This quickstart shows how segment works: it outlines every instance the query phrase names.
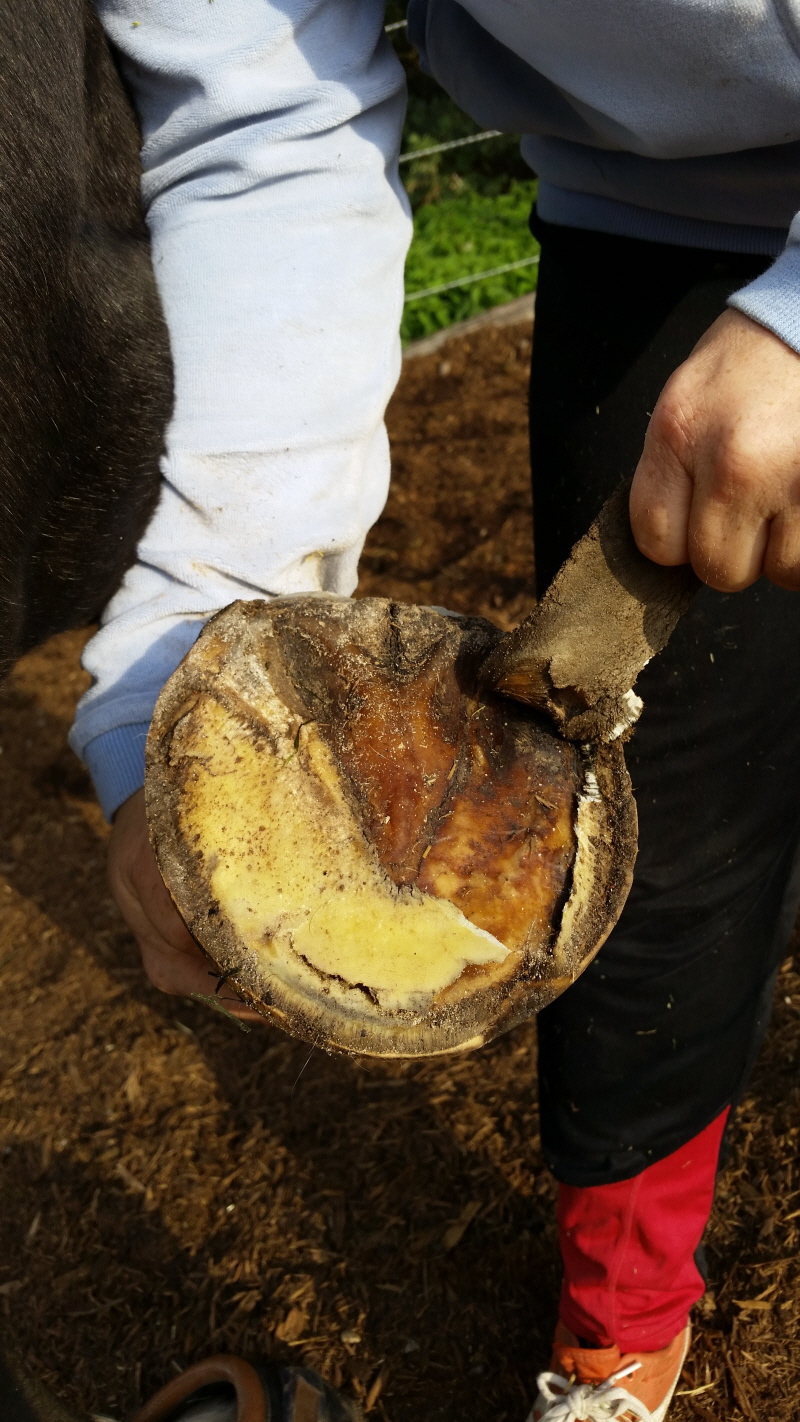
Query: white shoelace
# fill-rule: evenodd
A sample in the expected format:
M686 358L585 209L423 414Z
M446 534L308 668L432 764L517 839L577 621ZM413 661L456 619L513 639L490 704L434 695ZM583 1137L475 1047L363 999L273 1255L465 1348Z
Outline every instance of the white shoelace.
M642 1402L636 1399L623 1387L618 1386L620 1381L642 1366L637 1361L613 1375L601 1384L579 1383L570 1384L569 1380L554 1372L544 1372L539 1375L537 1383L541 1397L550 1404L542 1422L611 1422L627 1412L639 1422L652 1422L652 1414Z

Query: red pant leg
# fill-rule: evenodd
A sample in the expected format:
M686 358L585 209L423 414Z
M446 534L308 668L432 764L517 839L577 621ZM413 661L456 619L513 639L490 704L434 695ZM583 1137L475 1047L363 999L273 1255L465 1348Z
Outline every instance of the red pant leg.
M558 1222L564 1273L560 1309L561 1320L572 1332L595 1346L618 1346L622 1352L662 1349L685 1326L690 1309L705 1289L694 1258L711 1210L722 1135L728 1114L727 1109L706 1128L678 1150L627 1181L584 1188L559 1184Z

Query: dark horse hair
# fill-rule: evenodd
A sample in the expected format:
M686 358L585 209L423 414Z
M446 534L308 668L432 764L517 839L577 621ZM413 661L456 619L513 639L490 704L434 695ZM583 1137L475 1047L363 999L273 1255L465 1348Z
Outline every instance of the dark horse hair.
M139 197L139 135L133 109L96 16L86 0L4 0L0 12L0 618L0 674L22 653L52 634L95 618L121 581L157 499L160 455L172 400L172 378L167 335L157 295Z

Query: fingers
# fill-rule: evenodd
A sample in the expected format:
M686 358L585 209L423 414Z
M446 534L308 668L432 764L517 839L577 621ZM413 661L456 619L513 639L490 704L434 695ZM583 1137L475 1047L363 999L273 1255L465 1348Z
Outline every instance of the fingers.
M136 935L144 970L152 985L167 994L185 997L195 995L206 997L214 995L231 1014L242 1020L263 1023L265 1019L241 1001L230 984L223 984L217 989L218 975L189 935L190 950L178 947L154 932L146 932L143 937Z
M751 491L743 487L721 493L712 486L711 491L702 485L695 489L689 521L688 540L689 560L700 578L710 587L720 591L733 592L745 589L762 576L766 551L770 535L770 523L761 513Z
M730 448L720 460L703 460L701 451L694 450L691 475L665 436L666 419L656 409L632 487L630 504L632 529L639 549L654 561L667 567L690 562L702 581L716 590L731 592L747 588L766 571L765 558L770 537L770 521L761 507L764 490L749 471L758 467ZM787 572L795 545L788 536L781 545Z
M241 1020L264 1023L263 1017L244 1004L229 984L216 985L219 981L218 975L193 940L189 936L190 951L176 946L157 934L148 932L137 938L144 970L152 985L167 994L185 997L195 995L203 997L216 996L225 1009Z
M121 806L116 815L109 848L108 866L109 884L120 911L137 940L145 972L153 985L165 993L183 996L198 994L208 996L214 993L215 973L178 913L162 879L148 835L143 791L139 791ZM226 1008L239 1018L261 1022L261 1016L244 1005L228 985L219 995Z
M784 511L772 520L763 562L763 571L765 576L776 585L791 591L800 591L800 508L795 507Z
M760 453L740 448L736 438L699 440L697 432L705 426L705 412L688 397L686 367L682 367L666 386L654 410L632 486L630 499L631 525L638 548L659 565L673 566L690 562L698 576L709 586L722 591L740 591L761 576L769 535L769 522L759 505L764 491L754 473L760 466Z
M193 993L210 994L213 990L213 980L210 974L208 961L195 949L197 955L177 949L165 939L147 931L141 935L136 935L145 972L152 985L164 993L187 996Z
M684 462L683 435L676 424L657 417L658 406L646 436L643 453L636 470L631 490L630 503L631 524L635 540L640 551L655 562L667 566L676 566L690 561L688 534L694 486Z
M727 593L744 589L764 575L782 587L800 590L800 358L774 335L732 310L714 324L690 357L671 377L656 404L630 494L631 525L637 544L644 554L664 566L688 562L708 586Z
M154 948L160 944L185 961L204 962L203 956L176 910L162 879L149 841L143 791L137 791L117 812L109 846L108 871L110 887L122 914L137 940ZM154 984L169 991L161 980Z

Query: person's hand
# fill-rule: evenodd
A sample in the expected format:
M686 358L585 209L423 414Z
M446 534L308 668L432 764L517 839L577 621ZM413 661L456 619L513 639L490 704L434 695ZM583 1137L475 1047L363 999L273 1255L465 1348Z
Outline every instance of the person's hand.
M109 845L108 862L109 883L118 908L138 943L145 973L154 986L167 993L185 996L197 993L207 996L213 995L215 974L180 917L161 877L148 835L143 789L126 800L116 813ZM224 1007L239 1018L263 1023L264 1019L241 1002L227 983L219 996Z
M631 491L630 508L633 533L640 550L658 564L675 565L690 562L703 582L720 591L739 591L763 576L785 589L800 590L800 356L773 333L731 308L712 325L689 357L666 384L653 413Z

